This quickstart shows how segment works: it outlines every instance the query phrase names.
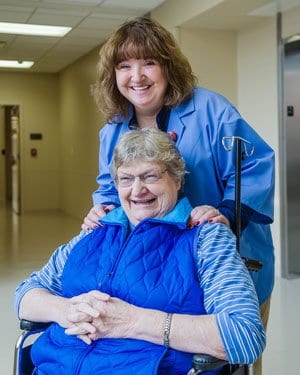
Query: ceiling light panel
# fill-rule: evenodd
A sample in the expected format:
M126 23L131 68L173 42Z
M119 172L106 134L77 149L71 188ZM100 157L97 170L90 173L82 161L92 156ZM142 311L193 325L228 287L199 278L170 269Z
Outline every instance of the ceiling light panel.
M0 68L11 68L26 69L30 68L34 63L33 61L26 61L8 60L0 60Z
M67 34L71 29L71 27L59 26L38 25L28 24L14 23L0 22L0 33L16 35L31 35L48 36L61 37Z
M285 43L290 43L298 41L300 41L300 34L296 34L294 35L289 37L285 39Z
M70 5L74 4L75 5L92 6L96 6L101 4L105 1L103 0L63 0L59 1L60 6L61 5ZM43 3L56 4L58 3L58 0L43 0Z

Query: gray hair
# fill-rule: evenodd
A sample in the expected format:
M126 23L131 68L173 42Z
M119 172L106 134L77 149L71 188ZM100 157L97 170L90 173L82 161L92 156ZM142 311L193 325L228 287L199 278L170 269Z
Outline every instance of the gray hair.
M116 180L117 169L123 165L138 160L149 162L156 162L164 165L168 172L176 182L180 182L182 188L185 174L185 163L173 141L166 133L154 128L144 128L139 130L133 130L126 133L119 140L114 150L113 161L111 169L112 177Z

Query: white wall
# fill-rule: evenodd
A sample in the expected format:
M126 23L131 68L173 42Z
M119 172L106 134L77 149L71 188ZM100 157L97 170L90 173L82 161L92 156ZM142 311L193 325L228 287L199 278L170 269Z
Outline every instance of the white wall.
M286 38L292 35L300 33L300 6L298 7L292 8L292 9L282 14L282 38Z
M222 4L225 0L183 0L167 0L151 12L151 16L163 25L163 26L171 31L174 27L179 26L184 22L189 20L199 14L203 13L217 5Z
M280 248L280 209L282 209L280 200L279 181L281 177L279 167L279 129L278 106L278 78L276 30L276 20L274 16L273 18L267 18L260 23L239 32L238 37L238 106L242 113L274 149L276 154L276 183L275 206L275 219L272 230L275 248L276 262L276 274L280 276L281 272L283 249ZM285 38L295 34L300 33L300 6L282 14L282 37Z
M264 21L249 28L244 29L238 33L238 107L245 118L259 133L275 151L276 155L276 169L275 218L272 230L275 249L276 263L276 273L280 274L281 265L280 232L280 228L279 211L280 207L279 196L279 184L278 151L279 147L278 118L277 59L276 24L275 18L266 18Z

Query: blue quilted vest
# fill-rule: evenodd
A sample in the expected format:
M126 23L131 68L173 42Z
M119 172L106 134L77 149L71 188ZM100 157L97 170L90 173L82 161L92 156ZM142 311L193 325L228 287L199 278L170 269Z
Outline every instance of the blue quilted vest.
M185 222L169 222L165 220L150 219L142 222L132 231L128 231L128 222L122 210L116 209L110 220L108 214L104 226L94 231L79 242L71 252L64 269L63 278L63 296L70 297L97 289L141 307L157 309L172 313L205 314L203 306L203 293L199 285L196 272L194 251L198 234L199 228L187 231ZM32 356L40 374L102 374L143 375L186 374L191 366L192 354L170 349L141 340L129 339L101 339L88 345L73 336L67 336L59 325L54 324L39 339L34 347ZM174 209L181 210L182 203Z

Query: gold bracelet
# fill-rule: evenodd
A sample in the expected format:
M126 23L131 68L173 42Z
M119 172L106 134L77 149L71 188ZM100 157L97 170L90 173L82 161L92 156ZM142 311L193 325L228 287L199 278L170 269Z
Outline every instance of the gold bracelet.
M164 337L163 335L164 346L168 348L170 345L170 343L169 338L171 325L172 315L171 313L167 313L167 314L164 326Z

